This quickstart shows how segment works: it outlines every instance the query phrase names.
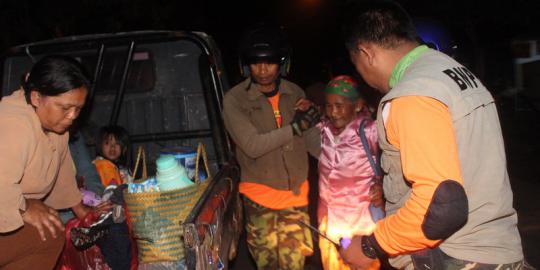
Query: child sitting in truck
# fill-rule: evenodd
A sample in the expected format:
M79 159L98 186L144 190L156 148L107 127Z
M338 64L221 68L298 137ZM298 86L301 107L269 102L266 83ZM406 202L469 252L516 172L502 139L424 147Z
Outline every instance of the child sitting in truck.
M128 151L130 146L129 139L129 135L123 127L111 125L113 126L105 126L101 128L96 139L96 146L97 156L94 162L102 183L106 187L110 185L119 185L131 182L132 178L127 168L128 166Z
M132 181L132 177L128 169L129 135L123 127L117 126L104 126L100 130L96 139L96 144L97 156L94 162L102 183L106 188L105 195L108 190L121 187L121 185ZM113 208L112 218L113 222L109 225L109 233L97 242L108 265L114 270L129 270L131 266L132 262L133 247L134 243L130 237L128 227L122 206L123 202L123 198L116 198L117 202L115 202L114 197L121 197L121 192L114 192L110 200L114 203L118 203Z

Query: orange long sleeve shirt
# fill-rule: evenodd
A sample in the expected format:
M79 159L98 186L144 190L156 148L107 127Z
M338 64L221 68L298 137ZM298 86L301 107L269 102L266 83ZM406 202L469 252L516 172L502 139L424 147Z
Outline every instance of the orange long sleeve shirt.
M387 141L400 150L404 178L412 184L412 192L410 198L396 214L388 217L378 223L374 234L380 246L391 255L411 252L436 245L439 241L427 239L422 230L421 226L436 188L441 182L449 179L454 180L463 185L463 180L461 174L456 142L451 115L447 106L436 100L428 97L414 96L396 98L385 106L390 106L385 122Z

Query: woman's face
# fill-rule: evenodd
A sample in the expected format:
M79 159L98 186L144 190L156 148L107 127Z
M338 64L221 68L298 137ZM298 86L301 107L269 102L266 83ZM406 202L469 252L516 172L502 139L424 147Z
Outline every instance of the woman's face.
M358 107L359 103L357 102L354 103L350 100L340 95L334 94L326 94L326 104L325 106L326 114L332 124L337 130L340 134L348 124L354 120L356 116L356 112L359 108Z
M109 135L103 142L101 147L101 151L104 157L105 158L112 161L116 161L121 157L122 153L122 147L121 145L116 139L113 135Z
M36 113L41 123L42 127L45 131L54 132L58 134L62 134L65 133L79 115L80 112L85 103L86 97L88 92L86 87L79 87L81 88L76 88L57 96L45 96L36 91L32 91L30 96L32 104L35 108Z

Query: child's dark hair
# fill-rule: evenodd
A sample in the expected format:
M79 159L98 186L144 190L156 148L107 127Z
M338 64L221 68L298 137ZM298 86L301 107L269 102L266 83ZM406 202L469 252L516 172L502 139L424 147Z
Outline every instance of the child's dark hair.
M102 151L102 147L103 143L107 141L112 135L120 145L122 153L119 158L115 163L118 165L129 166L130 146L129 134L126 129L120 126L114 125L105 126L101 127L98 133L96 140L96 151L99 156L105 157Z

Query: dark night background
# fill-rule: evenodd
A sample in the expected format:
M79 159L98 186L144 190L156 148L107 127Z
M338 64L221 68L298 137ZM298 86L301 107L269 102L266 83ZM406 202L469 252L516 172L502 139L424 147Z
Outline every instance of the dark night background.
M232 83L238 82L237 57L237 40L245 28L261 20L272 21L285 27L293 49L291 78L303 87L319 79L322 65L330 63L348 64L339 34L339 19L345 6L353 0L325 0L221 1L200 0L196 1L152 0L84 0L70 1L0 0L0 52L15 45L63 36L138 30L193 30L206 32L214 37L223 54L228 73ZM540 2L523 0L503 1L400 1L413 17L434 20L444 26L451 35L468 64L488 85L493 84L497 88L504 88L512 81L510 40L517 38L538 38L540 30Z
M354 0L313 0L221 1L199 0L192 1L166 0L0 0L0 53L16 45L59 37L74 35L142 30L188 30L201 31L213 36L221 50L229 79L233 86L240 80L237 58L237 42L246 28L260 21L271 21L284 27L291 44L293 52L290 78L304 88L317 81L326 82L329 78L323 71L323 67L330 65L336 70L352 70L339 34L339 20L347 4ZM456 57L477 74L492 92L498 102L508 155L509 169L525 252L528 260L535 266L540 267L540 204L537 194L540 190L540 182L536 169L540 163L540 135L539 111L540 107L540 68L538 64L529 74L529 79L535 86L532 96L518 98L514 94L507 95L515 86L513 58L523 55L524 49L515 42L521 40L536 40L538 46L536 55L540 55L540 1L515 0L499 1L478 0L410 1L401 0L400 2L413 18L435 22L443 27L457 46ZM248 269L237 265L236 269Z

